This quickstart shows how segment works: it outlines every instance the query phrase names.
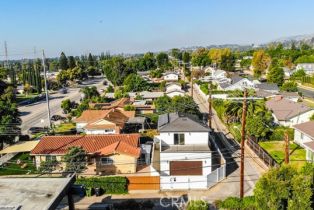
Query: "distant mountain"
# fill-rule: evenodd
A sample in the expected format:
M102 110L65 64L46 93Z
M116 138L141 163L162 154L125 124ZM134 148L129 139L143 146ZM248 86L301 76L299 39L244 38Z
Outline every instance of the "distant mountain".
M307 44L311 46L314 46L314 34L310 34L306 35L301 35L286 37L280 38L272 41L267 44L276 43L281 43L285 46L289 46L293 43L295 43L296 46L298 46L303 43Z

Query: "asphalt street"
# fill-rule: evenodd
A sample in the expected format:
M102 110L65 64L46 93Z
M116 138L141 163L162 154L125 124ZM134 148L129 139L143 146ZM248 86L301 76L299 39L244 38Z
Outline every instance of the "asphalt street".
M34 126L40 126L38 127L48 126L48 118L47 105L46 100L44 100L31 104L18 107L21 114L22 124L21 129L23 134L26 134L28 129ZM81 98L80 88L67 88L68 92L65 94L59 93L51 94L49 98L50 98L50 110L51 116L58 114L58 115L62 115L61 102L66 99L73 101L79 102ZM89 86L96 86L98 90L106 87L103 84L103 77L98 77L84 82L80 87Z

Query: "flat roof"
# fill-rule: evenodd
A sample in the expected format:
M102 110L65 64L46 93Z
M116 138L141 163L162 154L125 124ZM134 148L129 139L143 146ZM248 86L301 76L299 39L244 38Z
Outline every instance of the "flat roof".
M34 140L36 141L31 141L19 142L0 151L0 154L14 153L25 152L29 152L34 149L39 142L38 140Z
M0 209L55 209L64 196L67 192L67 191L75 180L74 176L67 178L4 178L0 178Z

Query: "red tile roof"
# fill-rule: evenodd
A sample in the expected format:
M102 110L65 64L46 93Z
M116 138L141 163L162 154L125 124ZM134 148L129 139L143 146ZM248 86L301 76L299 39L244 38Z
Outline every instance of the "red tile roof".
M140 134L115 134L113 135L87 135L79 136L81 135L69 136L47 136L43 137L37 145L31 152L32 155L41 154L52 154L63 155L67 152L70 147L77 146L81 147L88 153L93 154L99 152L101 152L103 148L106 154L107 154L116 152L138 157L140 154L139 140Z
M103 118L107 116L110 111L111 113L111 110L86 110L82 112L81 116L74 120L77 123L88 123L96 121Z

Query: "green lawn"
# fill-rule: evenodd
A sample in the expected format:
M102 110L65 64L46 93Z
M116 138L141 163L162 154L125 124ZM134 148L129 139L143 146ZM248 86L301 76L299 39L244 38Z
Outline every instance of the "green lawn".
M39 95L37 94L32 94L26 95L22 94L18 94L16 99L17 101L17 103L27 100L31 99Z
M279 163L285 162L284 161L284 156L285 146L284 141L267 141L263 142L259 142L259 145L264 149ZM306 153L304 149L295 144L290 142L290 161L291 165L296 166L294 167L300 168L306 163L305 158L306 160Z
M30 157L29 153L19 153L8 162L5 166L1 166L0 169L0 176L7 175L19 175L31 173L35 173L36 172L36 168ZM22 163L21 164L17 164L17 159L21 160ZM23 167L24 163L26 165Z
M76 128L75 124L73 123L63 123L61 124L54 129L55 132L58 133L70 132L72 128L73 129Z

